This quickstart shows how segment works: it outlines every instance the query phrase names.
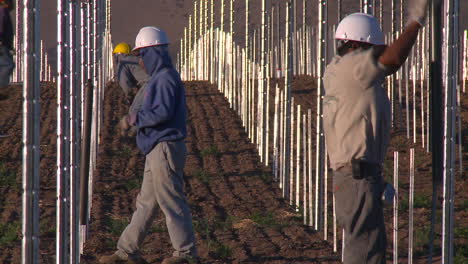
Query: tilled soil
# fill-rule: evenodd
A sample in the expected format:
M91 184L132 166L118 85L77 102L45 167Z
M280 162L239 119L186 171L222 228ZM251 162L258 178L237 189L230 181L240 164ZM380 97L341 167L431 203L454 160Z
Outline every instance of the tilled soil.
M323 241L323 235L302 224L302 217L281 198L281 191L271 179L271 169L261 165L255 146L250 143L238 117L215 87L205 82L186 82L188 112L188 137L186 141L189 151L185 170L186 180L186 191L193 215L199 252L205 263L338 263L340 253L333 253L331 242ZM104 105L104 119L95 180L91 214L90 236L85 245L82 263L96 263L97 256L113 253L119 235L130 219L142 179L144 159L135 146L134 138L121 137L115 127L119 119L127 111L119 87L112 84L107 87ZM6 114L0 115L0 130L11 136L0 140L0 182L0 218L2 235L0 239L0 263L20 263L21 251L21 178L22 90L19 85L0 89L0 111ZM431 179L431 156L420 147L421 135L418 131L418 145L406 140L406 132L394 131L384 170L387 180L392 181L393 161L393 150L400 151L400 178L399 259L406 263L408 232L409 147L414 147L416 151L415 199L419 205L415 209L415 245L416 263L426 263L427 241L430 211ZM56 141L56 90L53 84L43 84L41 95L41 181L40 204L41 209L40 248L41 263L55 263ZM462 133L464 173L458 172L456 182L455 219L455 252L466 252L467 205L466 178L467 159L468 97L462 94ZM141 249L150 263L158 263L172 252L162 213L160 211ZM315 80L309 77L299 77L294 80L292 94L303 109L311 108L315 114ZM387 209L386 214L389 245L387 262L391 263L393 230L392 211ZM436 241L441 241L440 233L441 218L439 207ZM442 193L439 189L439 205L442 200ZM440 257L440 249L436 248L436 255ZM329 198L329 212L333 209Z
M0 139L0 227L0 263L21 263L21 240L22 176L22 135L23 107L22 86L9 86L0 89L0 126L0 131L10 136ZM41 126L40 131L41 135L40 144L40 190L39 194L40 216L40 252L39 256L41 263L52 263L52 257L55 253L55 229L56 173L56 90L55 85L48 83L41 83Z
M271 180L271 172L260 164L254 145L250 143L235 112L229 108L227 102L215 87L203 82L186 83L188 114L188 135L187 139L188 155L185 170L187 195L192 211L200 255L205 263L306 263L333 262L339 258L332 250L330 243L322 240L321 235L302 225L300 215L296 214L281 198L281 192ZM103 127L110 128L102 131L103 144L100 151L98 169L95 181L90 237L85 246L84 263L95 263L96 256L111 253L115 250L115 245L122 229L129 220L134 209L134 200L137 195L143 169L143 156L139 154L132 139L121 138L113 128L125 110L121 105L122 98L115 85L107 90L104 110L105 118ZM143 255L152 263L157 263L172 252L162 213L160 212L142 247Z

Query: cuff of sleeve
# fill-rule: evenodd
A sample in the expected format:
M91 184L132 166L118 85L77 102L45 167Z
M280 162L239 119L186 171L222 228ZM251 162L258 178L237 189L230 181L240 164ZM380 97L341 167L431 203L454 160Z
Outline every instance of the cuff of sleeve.
M419 27L424 27L425 23L425 17L419 18L410 17L407 21L405 27L405 28L409 26L412 22L415 22L419 24L421 26Z

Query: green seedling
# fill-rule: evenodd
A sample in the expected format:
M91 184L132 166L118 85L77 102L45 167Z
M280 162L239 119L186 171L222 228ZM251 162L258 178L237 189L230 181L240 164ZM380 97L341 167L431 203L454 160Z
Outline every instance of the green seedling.
M193 223L194 230L198 233L200 233L202 237L209 239L211 235L210 225L208 221L209 220L203 219L199 220L194 220Z
M142 179L138 177L137 178L133 178L128 180L124 182L124 185L127 190L133 190L139 188L141 185Z
M224 245L218 241L214 240L210 240L208 243L208 247L209 249L213 254L216 259L220 259L224 260L230 258L232 255L232 250L229 246L225 245Z
M109 231L112 235L119 236L120 236L123 231L128 224L129 223L128 220L124 219L109 218L109 222L108 227L109 225Z
M468 199L464 199L461 206L461 210L467 212L468 210Z
M384 163L383 170L383 174L387 182L392 182L393 184L393 160L386 160Z
M3 247L11 247L15 246L16 242L19 241L21 229L21 225L20 221L13 221L15 222L1 223L0 224L0 246Z
M399 211L404 212L408 211L409 207L409 202L407 197L403 197L405 198L400 199L398 205L398 209Z
M218 156L220 153L216 146L217 145L211 145L211 146L200 151L200 155L203 157L210 155Z
M120 157L125 158L130 158L132 155L132 148L129 148L131 147L123 145L120 149L116 150L115 154Z
M414 240L415 254L416 256L420 256L425 254L425 249L427 249L429 245L430 239L430 228L426 226L422 226L421 228L416 228L414 232Z
M253 221L258 225L265 227L275 227L280 226L283 224L276 220L271 212L267 212L265 213L261 212L257 212L248 217Z
M231 230L233 226L233 223L236 219L233 217L229 216L225 219L219 218L214 218L213 221L212 226L213 226L215 230L222 230L224 231Z
M261 180L265 183L270 184L272 181L272 175L270 173L264 172L259 175L259 176Z
M151 232L156 233L163 233L167 232L167 228L166 225L162 224L154 224L151 228Z
M56 225L50 223L49 219L43 219L40 223L40 231L41 235L47 236L51 236L55 235L56 231Z
M457 227L456 229L455 227L454 234L457 239L458 238L464 239L468 239L468 227Z
M468 246L466 243L462 243L460 244L455 244L454 247L454 263L457 264L463 264L468 263Z
M19 190L20 188L20 182L16 180L16 175L8 169L6 168L4 164L0 164L0 187L8 187L12 189L13 190Z
M108 237L103 241L104 248L115 248L115 242L112 238Z
M203 170L199 170L194 173L194 177L199 179L201 182L206 184L210 182L211 178L211 175L207 172Z
M423 194L415 194L414 199L414 208L431 208L431 199L427 196Z

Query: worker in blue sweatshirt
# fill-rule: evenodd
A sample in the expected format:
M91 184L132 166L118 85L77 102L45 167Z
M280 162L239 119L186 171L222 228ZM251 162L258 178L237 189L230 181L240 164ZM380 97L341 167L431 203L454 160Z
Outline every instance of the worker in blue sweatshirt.
M143 182L135 204L137 208L133 215L130 223L124 230L119 239L116 252L109 256L103 256L98 260L102 263L119 263L123 261L130 263L146 263L139 253L140 246L155 217L157 203L165 214L167 227L172 244L175 250L172 256L165 259L162 264L194 263L198 262L191 215L183 189L184 184L183 173L187 151L184 140L186 136L186 111L185 90L179 74L172 64L168 50L168 39L165 32L155 27L143 27L137 35L135 49L141 58L140 63L151 77L146 86L143 103L139 111L131 113L126 117L129 126L136 125L138 129L137 136L137 145L146 157Z

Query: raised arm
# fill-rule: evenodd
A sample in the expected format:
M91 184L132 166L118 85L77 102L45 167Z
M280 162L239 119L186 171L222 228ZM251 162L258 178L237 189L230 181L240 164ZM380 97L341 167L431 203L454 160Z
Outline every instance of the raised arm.
M393 72L397 71L406 60L412 47L416 41L419 30L425 22L427 8L428 4L431 0L413 0L409 3L408 12L409 18L405 29L398 39L388 46L382 53L378 59L380 63L389 67Z

